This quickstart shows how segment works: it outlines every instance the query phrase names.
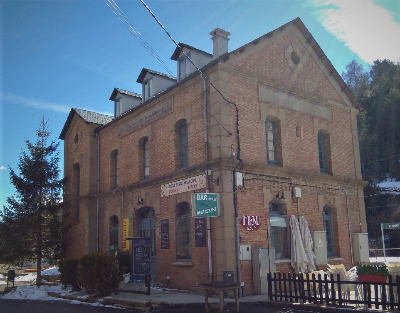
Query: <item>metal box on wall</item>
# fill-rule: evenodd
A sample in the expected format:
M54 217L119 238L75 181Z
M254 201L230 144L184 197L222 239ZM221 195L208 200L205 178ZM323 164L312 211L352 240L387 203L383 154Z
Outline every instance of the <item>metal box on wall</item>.
M268 289L267 276L269 272L274 273L276 272L275 257L275 248L253 248L252 251L253 280L254 294L268 294Z
M313 233L312 231L313 237L314 246L313 248L315 255L315 264L318 265L326 265L327 263L327 248L326 231L314 231Z
M240 260L251 260L252 255L251 249L251 245L246 244L244 245L240 245Z
M352 236L353 259L353 261L357 262L361 262L365 263L370 261L369 258L368 233L353 233Z

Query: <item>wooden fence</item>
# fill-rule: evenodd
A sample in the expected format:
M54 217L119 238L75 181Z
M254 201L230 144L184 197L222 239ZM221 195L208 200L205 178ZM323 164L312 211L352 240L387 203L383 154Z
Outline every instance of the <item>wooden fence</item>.
M387 310L400 310L399 300L400 298L400 276L393 277L389 276L386 283L377 283L341 280L339 275L332 275L298 274L294 274L268 273L268 296L271 301L310 303L343 307L346 306L361 306L364 308L371 308Z

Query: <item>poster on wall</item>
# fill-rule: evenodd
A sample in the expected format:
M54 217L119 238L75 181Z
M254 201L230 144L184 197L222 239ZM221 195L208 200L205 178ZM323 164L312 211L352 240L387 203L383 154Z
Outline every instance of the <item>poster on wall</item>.
M168 219L165 219L161 220L161 249L169 249L170 247L169 228L169 221Z
M199 218L195 219L195 243L196 247L205 247L206 245L206 223L205 218Z
M241 224L245 229L250 231L254 231L258 230L261 225L261 216L253 215L243 215L242 219L241 220Z
M129 251L129 243L127 239L129 236L129 219L125 218L127 219L123 219L123 247L124 251Z

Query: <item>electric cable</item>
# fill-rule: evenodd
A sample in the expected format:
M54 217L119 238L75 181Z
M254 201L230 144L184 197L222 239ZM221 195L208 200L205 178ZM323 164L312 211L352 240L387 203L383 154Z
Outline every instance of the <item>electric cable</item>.
M170 70L162 59L150 45L142 37L140 32L136 29L122 10L117 4L114 0L104 0L104 2L114 14L122 23L137 39L140 43L160 64L167 72L169 75L174 76L174 75L171 70Z

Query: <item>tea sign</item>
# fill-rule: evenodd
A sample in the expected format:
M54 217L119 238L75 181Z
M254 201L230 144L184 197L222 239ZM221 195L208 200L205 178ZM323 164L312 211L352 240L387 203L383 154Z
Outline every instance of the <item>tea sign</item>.
M194 217L218 217L219 215L219 194L215 193L194 193L193 195L194 211Z

